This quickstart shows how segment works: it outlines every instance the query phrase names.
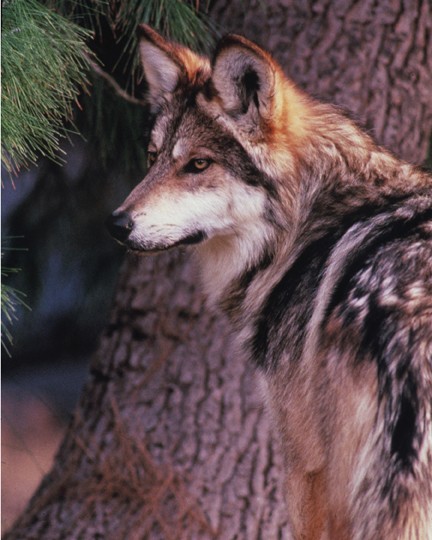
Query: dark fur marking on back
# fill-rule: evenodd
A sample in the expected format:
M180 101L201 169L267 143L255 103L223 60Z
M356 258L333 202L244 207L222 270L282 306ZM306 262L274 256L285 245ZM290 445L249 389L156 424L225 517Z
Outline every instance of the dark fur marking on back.
M378 211L375 206L373 212L362 207L345 216L342 223L328 229L326 234L310 242L299 255L295 262L270 293L257 320L252 341L253 358L258 366L264 369L275 369L277 366L274 359L278 356L274 352L289 343L292 359L300 357L306 331L306 327L312 313L315 296L328 259L334 246L349 226L358 221L359 217L365 214L375 215ZM277 336L274 329L280 327L286 328L287 335ZM303 309L299 310L299 304L303 304ZM284 317L287 323L282 326ZM303 288L307 293L301 294ZM268 321L272 321L271 327ZM292 333L292 337L287 334Z
M354 282L356 274L364 268L366 259L376 252L380 248L386 244L397 239L401 239L415 233L417 228L432 217L432 208L428 208L419 214L415 214L409 219L403 217L389 216L388 222L378 231L371 230L371 234L370 239L365 241L355 254L346 268L343 275L335 289L327 306L325 320L330 313L346 298L347 291L351 289ZM377 212L373 213L373 208L370 208L368 217L372 217L379 214Z
M313 311L313 301L323 274L326 262L335 243L335 234L331 233L318 239L305 248L292 266L275 286L270 293L256 323L255 331L252 341L253 356L258 366L264 369L273 369L277 367L275 361L276 356L275 351L289 344L293 359L298 358L301 352L305 336L307 323ZM285 328L284 335L278 335L278 328ZM313 288L311 292L311 283Z
M354 210L343 217L338 224L328 228L326 234L310 242L300 254L292 266L270 293L256 322L252 343L253 358L259 367L266 369L275 369L276 350L284 349L289 342L292 360L298 359L302 351L307 325L312 313L317 292L329 257L335 245L352 226L359 223L366 227L371 227L371 235L373 231L372 219L380 214L389 213L388 201L375 204L368 204ZM353 275L364 266L367 254L393 238L408 234L432 215L432 209L428 208L419 215L414 215L411 220L403 217L393 219L389 214L389 224L372 235L372 240L362 246L345 272L330 300L324 320L326 320L329 314L346 296ZM277 334L277 328L284 328L286 332L282 336ZM308 292L302 294L302 288Z
M412 372L411 358L405 351L414 349L414 343L404 343L404 336L397 338L398 326L397 313L380 305L376 292L371 294L368 303L368 310L363 325L363 338L360 344L360 357L371 357L376 363L378 372L379 400L383 400L387 396L384 412L391 439L391 452L400 468L407 470L412 470L412 462L417 456L414 444L415 438L420 436L416 424L419 412L416 380ZM392 364L397 364L397 370L392 369Z
M417 390L417 386L413 375L409 373L406 378L399 400L400 406L396 421L391 436L391 454L395 456L401 467L406 470L412 470L412 461L417 458L417 452L414 446L414 442L417 431L417 423L419 408Z

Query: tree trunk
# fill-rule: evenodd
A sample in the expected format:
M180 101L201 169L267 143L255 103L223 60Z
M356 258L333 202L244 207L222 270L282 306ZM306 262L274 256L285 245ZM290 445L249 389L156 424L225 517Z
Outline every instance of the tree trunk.
M105 539L178 538L269 539L290 537L282 494L280 458L260 396L252 366L245 365L230 344L229 325L221 316L214 316L203 306L190 254L177 252L149 258L128 257L123 266L110 322L91 365L89 378L53 467L13 529L6 535L6 539ZM425 158L432 126L432 9L428 0L349 1L335 0L283 0L266 2L252 1L246 13L244 2L215 1L212 7L214 17L228 29L247 35L272 51L292 78L309 91L352 110L374 128L376 137L399 155L419 163Z

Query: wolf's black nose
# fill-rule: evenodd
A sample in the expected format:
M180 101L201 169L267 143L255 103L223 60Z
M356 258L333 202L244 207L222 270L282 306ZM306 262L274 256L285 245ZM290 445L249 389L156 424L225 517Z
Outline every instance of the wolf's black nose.
M106 222L106 225L110 233L113 237L121 242L125 241L127 239L134 227L134 222L130 215L126 212L122 211L114 211L109 217Z

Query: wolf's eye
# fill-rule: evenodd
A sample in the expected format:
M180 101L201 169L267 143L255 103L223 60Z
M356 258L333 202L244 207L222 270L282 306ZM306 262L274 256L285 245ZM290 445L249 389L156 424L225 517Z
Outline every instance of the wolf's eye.
M157 156L157 152L153 151L148 151L147 154L147 167L150 168L156 160Z
M200 158L195 158L190 161L185 168L186 172L198 174L196 173L200 173L209 167L212 162L210 159Z

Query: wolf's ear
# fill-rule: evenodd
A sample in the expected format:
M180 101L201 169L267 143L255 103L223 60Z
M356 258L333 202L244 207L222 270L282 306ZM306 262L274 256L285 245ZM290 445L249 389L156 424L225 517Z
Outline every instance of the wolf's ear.
M275 65L269 54L253 43L241 36L233 35L227 35L219 44L213 62L212 82L222 102L222 106L227 113L236 117L242 115L251 116L250 120L255 121L261 118L267 119L271 116L275 84Z
M147 25L141 24L137 28L139 43L139 50L142 64L148 87L148 100L153 110L157 110L162 102L175 90L183 71L183 66L175 50L175 46L165 39L159 34Z

